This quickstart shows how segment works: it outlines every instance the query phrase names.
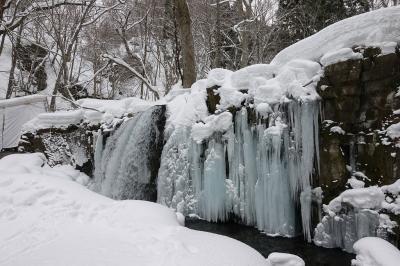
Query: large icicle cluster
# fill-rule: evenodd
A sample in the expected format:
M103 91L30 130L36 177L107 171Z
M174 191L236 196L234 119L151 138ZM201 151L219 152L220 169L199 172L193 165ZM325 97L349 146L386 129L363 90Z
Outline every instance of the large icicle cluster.
M168 103L169 117L167 125L169 136L163 150L158 178L158 202L169 206L186 215L197 215L209 221L225 221L232 218L248 225L252 225L271 235L293 236L300 231L298 225L300 217L296 218L297 208L301 203L302 225L306 238L311 241L311 200L300 200L300 194L304 191L311 191L311 178L318 169L318 127L319 101L314 89L320 67L315 63L304 60L292 62L282 69L276 69L268 65L255 65L235 72L219 69L212 70L207 80L201 80L194 85L191 92L184 92ZM205 106L205 95L206 87L219 86L216 92L220 95L221 100L216 114L209 115ZM188 106L194 109L189 114L181 112ZM199 96L202 101L194 101Z

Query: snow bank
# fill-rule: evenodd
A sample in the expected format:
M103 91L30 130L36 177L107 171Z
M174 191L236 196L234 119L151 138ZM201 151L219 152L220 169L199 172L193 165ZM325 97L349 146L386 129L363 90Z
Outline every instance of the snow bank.
M394 246L388 242L380 238L374 237L366 237L359 240L354 244L353 248L357 255L356 259L352 260L352 266L395 266L399 265L400 259L400 251Z
M269 265L267 261L255 250L233 239L208 233L190 230L180 225L180 220L172 210L154 203L139 201L115 201L92 192L76 182L70 181L82 174L69 167L51 168L46 165L44 154L16 154L0 159L0 265L150 265L203 265L218 266L223 265L242 266Z
M84 122L89 124L110 123L114 120L128 114L134 114L146 110L155 104L154 103L132 97L121 100L109 100L89 99L91 98L77 100L77 104L82 108L76 110L64 111L59 111L52 113L47 113L41 114L25 124L23 127L23 131L33 131L45 128L64 128L74 124L78 124Z
M317 61L325 54L344 48L350 48L355 45L376 46L382 46L391 49L387 42L396 42L400 41L400 7L392 7L390 8L383 8L346 19L338 22L329 26L317 33L309 37L290 46L282 51L273 59L271 63L277 66L281 66L294 59L305 59Z

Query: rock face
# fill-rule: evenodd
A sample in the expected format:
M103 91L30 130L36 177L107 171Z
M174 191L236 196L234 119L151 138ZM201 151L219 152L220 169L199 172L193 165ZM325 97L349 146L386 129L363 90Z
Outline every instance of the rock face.
M398 156L398 149L394 143L390 143L383 130L400 119L393 115L393 111L400 109L400 97L394 97L400 84L400 58L398 52L382 55L379 48L357 49L363 53L363 58L341 62L325 67L324 74L318 85L318 92L322 98L322 116L325 121L321 126L320 146L321 170L318 184L324 189L324 203L327 203L345 189L345 185L352 172L357 171L363 172L369 179L363 180L367 185L381 185L393 183L397 178L397 170L400 163ZM339 126L343 131L338 130Z
M400 108L400 97L396 96L400 83L400 55L397 47L396 53L382 54L380 48L369 47L352 49L363 54L363 58L336 63L325 67L324 74L318 85L318 92L322 99L322 114L323 121L320 128L320 175L314 186L320 186L323 191L323 203L327 204L345 190L352 187L348 182L349 178L356 181L356 185L364 182L366 187L376 185L380 186L394 183L398 178L398 169L400 165L398 140L389 138L386 128L400 121L400 117L393 112ZM379 213L375 212L374 219L364 219L369 222L363 228L349 229L348 225L358 225L345 217L362 217L364 210L358 210L348 206L343 206L342 211L334 217L326 216L315 230L317 242L319 238L318 233L325 226L324 234L343 236L331 240L336 242L321 244L327 247L341 247L351 252L354 241L363 236L382 235L382 231L379 225ZM399 247L398 227L393 230L395 234L383 232L384 236ZM390 220L399 222L398 216L390 214ZM348 236L357 231L353 238ZM369 226L368 230L364 230Z
M71 125L66 128L55 128L41 129L33 133L26 133L21 137L21 141L19 145L19 150L27 152L41 152L45 154L48 160L48 165L53 166L59 164L69 164L74 166L79 170L90 176L92 175L94 165L93 160L93 137L98 128L85 125Z

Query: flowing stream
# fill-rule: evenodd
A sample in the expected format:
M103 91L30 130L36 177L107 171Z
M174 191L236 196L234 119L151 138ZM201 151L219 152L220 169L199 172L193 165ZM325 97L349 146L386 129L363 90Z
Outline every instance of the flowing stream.
M252 247L262 254L264 257L268 257L269 253L276 252L290 253L300 256L305 262L307 266L344 266L351 265L351 260L355 258L355 255L343 251L339 249L332 249L322 248L306 242L302 236L292 238L276 237L270 237L262 233L255 228L233 223L213 223L203 220L187 218L185 222L186 227L196 230L209 232L227 236L240 241Z

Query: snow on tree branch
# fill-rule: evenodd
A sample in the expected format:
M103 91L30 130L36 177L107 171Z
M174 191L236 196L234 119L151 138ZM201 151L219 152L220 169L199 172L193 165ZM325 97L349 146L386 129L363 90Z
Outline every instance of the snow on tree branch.
M114 57L110 55L106 54L103 54L103 58L107 59L114 63L122 66L131 72L145 84L151 92L155 95L156 99L160 99L159 94L154 88L149 81L149 80L144 77L137 71L133 68L127 63L122 59L118 57Z

